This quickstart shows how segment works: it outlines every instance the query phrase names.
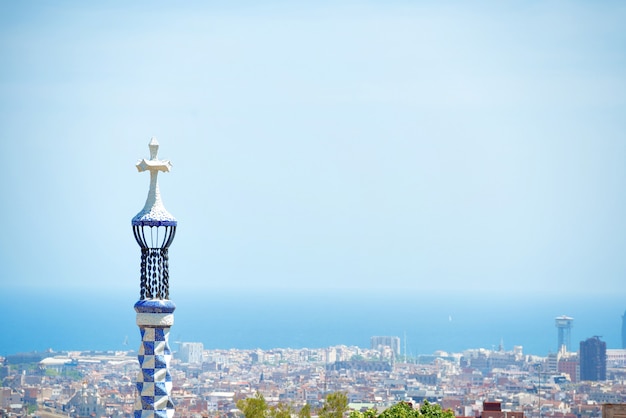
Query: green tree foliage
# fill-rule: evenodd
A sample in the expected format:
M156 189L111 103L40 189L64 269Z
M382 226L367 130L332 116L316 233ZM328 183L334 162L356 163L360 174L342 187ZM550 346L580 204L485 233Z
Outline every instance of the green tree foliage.
M419 418L421 415L419 410L413 408L412 405L406 402L399 402L382 412L377 418Z
M300 410L298 413L298 417L301 418L311 418L311 408L310 404L306 403Z
M263 395L257 392L254 397L243 399L238 400L236 403L237 408L243 413L245 418L266 418L269 410L268 405L263 396Z
M295 412L293 408L290 404L285 403L281 402L274 406L270 407L269 412L269 418L290 418Z
M363 412L357 411L351 411L349 417L350 418L377 418L378 416L376 409L370 408Z
M379 414L375 409L370 409L363 412L355 411L350 411L349 418L455 418L452 410L443 410L439 404L432 404L425 400L417 410L412 404L405 402L400 402L390 407ZM269 406L261 393L257 392L254 397L237 400L236 405L246 418L290 418L297 415L292 405L281 402L274 406ZM326 395L323 406L316 411L320 418L342 418L348 410L348 399L346 394L342 392L334 392ZM305 404L297 414L298 418L311 418L311 408L309 404Z
M45 376L54 377L58 376L61 374L56 370L52 369L48 368L47 370L46 368L44 372Z
M454 418L454 413L450 410L443 410L440 405L432 404L425 400L419 409L414 409L411 403L404 402L400 402L392 406L378 415L375 410L371 409L364 412L354 411L350 412L350 418Z
M429 418L455 418L453 411L449 409L443 410L440 405L436 404L432 404L425 400L422 404L420 408L420 412L421 416Z
M290 418L296 414L292 405L281 402L274 406L269 406L261 393L257 392L254 397L238 400L236 403L237 408L242 412L245 418ZM304 418L310 418L310 412L309 416Z
M340 392L334 392L326 395L323 406L317 411L320 418L342 418L344 414L348 409L348 399L346 393Z

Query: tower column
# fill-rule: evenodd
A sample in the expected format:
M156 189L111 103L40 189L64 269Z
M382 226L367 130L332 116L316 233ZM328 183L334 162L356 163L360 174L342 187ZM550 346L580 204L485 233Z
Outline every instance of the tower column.
M175 410L171 397L172 381L170 371L171 351L168 343L170 328L173 324L175 305L169 298L169 262L168 249L175 236L177 221L165 208L161 200L157 179L158 171L168 172L172 164L166 160L158 160L157 156L159 144L154 137L149 143L150 153L150 160L140 160L136 166L139 172L150 171L150 187L144 208L131 220L135 239L141 248L140 289L140 300L133 305L136 312L136 323L139 327L142 340L138 355L140 370L136 383L137 389L134 418L173 418Z
M174 406L171 400L172 381L169 368L171 357L171 351L168 343L170 328L173 324L175 307L174 303L168 300L139 300L134 307L137 313L136 322L140 329L142 340L138 356L139 363L141 370L136 381L137 391L137 396L135 404L135 418L151 418L155 417L170 418L174 417Z

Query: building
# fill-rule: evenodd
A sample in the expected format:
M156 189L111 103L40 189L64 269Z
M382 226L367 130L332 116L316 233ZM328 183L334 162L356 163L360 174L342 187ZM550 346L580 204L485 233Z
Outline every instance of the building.
M614 367L618 367L622 368L626 367L626 349L606 349L606 356L607 368Z
M558 329L558 333L557 352L563 351L569 352L571 348L571 330L573 323L573 318L563 315L555 318L555 325Z
M497 401L493 402L483 401L483 409L480 418L524 418L524 411L503 411L501 406L501 402Z
M574 353L567 353L559 358L558 365L558 373L566 374L569 375L571 383L575 383L579 381L579 366L578 355Z
M580 377L581 381L602 381L606 380L606 343L600 340L600 337L595 336L580 343L579 357L580 371Z
M626 415L626 405L622 404L603 404L602 407L602 418L616 418L621 417Z
M622 317L622 329L621 333L622 341L622 348L625 349L626 349L626 311L625 313Z
M73 417L100 417L105 415L104 406L98 391L98 386L92 385L88 387L87 383L83 383L82 389L75 393L66 406L66 408Z
M180 347L179 358L183 363L196 364L201 364L203 360L203 354L204 348L202 343L183 342Z
M373 336L370 340L371 346L370 344L371 349L381 350L385 347L390 348L396 356L400 356L400 338L396 336Z

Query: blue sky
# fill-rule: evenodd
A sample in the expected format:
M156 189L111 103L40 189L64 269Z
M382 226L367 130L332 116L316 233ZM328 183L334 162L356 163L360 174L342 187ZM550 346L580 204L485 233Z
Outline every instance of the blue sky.
M194 2L175 6L168 2L45 3L24 1L0 3L0 135L1 175L0 293L26 288L138 291L139 250L133 238L129 220L144 206L149 175L135 171L134 163L148 155L148 140L155 135L161 144L159 156L173 161L173 172L159 177L165 207L179 220L179 231L171 249L171 289L381 290L513 293L612 294L626 291L626 6L623 2L438 2Z

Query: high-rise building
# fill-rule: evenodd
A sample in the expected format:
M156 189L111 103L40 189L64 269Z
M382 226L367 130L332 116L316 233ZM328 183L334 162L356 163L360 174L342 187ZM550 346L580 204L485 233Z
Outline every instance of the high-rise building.
M370 338L371 345L369 346L373 349L379 350L383 347L389 347L397 357L400 355L400 338L396 336L374 336Z
M161 200L157 179L158 171L169 172L172 164L166 160L159 160L157 156L159 145L154 137L149 144L150 160L142 159L136 165L139 172L150 171L150 187L144 207L132 220L134 236L141 249L140 280L140 300L135 303L136 322L140 329L142 340L138 355L140 369L136 384L137 389L134 414L134 418L174 418L174 406L171 399L172 379L170 372L171 351L168 343L170 328L173 324L175 305L169 298L169 265L168 250L176 233L177 221L165 208Z
M557 352L564 351L569 352L571 348L571 330L573 323L573 318L563 315L555 318L555 325L558 330L558 335Z
M622 317L622 330L621 334L622 340L622 348L625 349L626 349L626 311L625 313Z
M580 371L580 381L602 381L606 380L606 343L600 340L600 337L595 336L580 343L579 357Z
M180 352L178 357L182 363L197 364L202 363L203 359L203 354L204 348L202 343L192 342L183 342L180 346Z

